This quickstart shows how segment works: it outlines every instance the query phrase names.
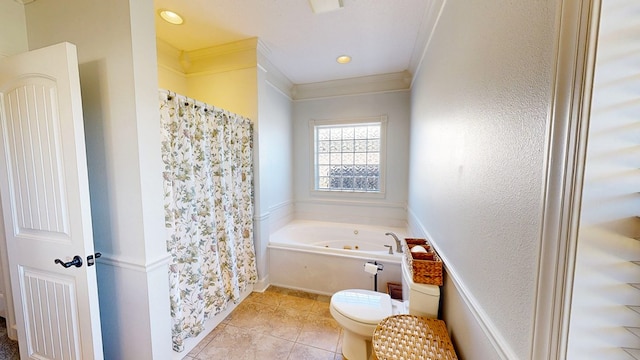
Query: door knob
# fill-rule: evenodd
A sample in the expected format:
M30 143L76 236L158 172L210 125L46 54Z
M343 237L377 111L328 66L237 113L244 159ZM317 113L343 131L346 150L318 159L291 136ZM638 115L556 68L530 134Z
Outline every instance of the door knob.
M59 259L55 259L53 263L59 264L65 268L68 268L72 266L79 267L83 266L82 265L82 259L80 256L76 255L70 262L66 262L66 263Z

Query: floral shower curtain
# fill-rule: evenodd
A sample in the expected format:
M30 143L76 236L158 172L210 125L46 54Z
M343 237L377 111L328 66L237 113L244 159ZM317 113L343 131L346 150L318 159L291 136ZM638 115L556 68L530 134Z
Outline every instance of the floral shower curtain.
M257 274L253 241L252 146L252 124L248 119L161 89L160 101L164 190L165 224L167 232L167 247L172 257L169 269L173 350L183 351L183 342L186 338L196 336L204 329L204 321L225 309L229 301L238 302L241 294L251 284L256 282Z

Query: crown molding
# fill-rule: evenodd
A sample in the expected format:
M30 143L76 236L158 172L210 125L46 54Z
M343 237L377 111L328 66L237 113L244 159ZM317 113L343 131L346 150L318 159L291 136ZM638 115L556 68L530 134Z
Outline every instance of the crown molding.
M409 90L412 78L411 72L406 71L401 72L352 78L305 84L294 85L292 90L293 100L302 100L340 96L365 94L370 93Z
M224 44L201 49L189 51L187 52L189 56L193 61L208 60L214 58L236 53L250 51L255 51L258 46L258 38L255 37L246 39Z
M271 51L260 39L257 44L257 48L258 66L259 70L265 73L267 83L274 87L290 99L292 99L292 95L293 83L274 65L273 65L269 59L269 55Z
M436 0L430 2L426 8L420 28L409 63L409 70L412 74L416 74L418 68L419 69L428 49L429 45L447 0Z
M187 60L189 66L184 73L188 76L204 75L253 68L257 67L257 54L258 38L251 38L243 40L207 48L185 52L183 58Z
M160 38L156 38L156 48L158 60L158 65L176 72L180 73L184 76L185 70L180 62L180 57L183 52Z
M257 38L252 38L208 48L190 51L183 51L176 48L162 39L156 38L159 65L189 77L253 68L257 68L265 73L267 82L293 100L303 100L384 92L409 90L413 75L408 71L352 78L305 84L294 84L268 59L271 52L268 46Z

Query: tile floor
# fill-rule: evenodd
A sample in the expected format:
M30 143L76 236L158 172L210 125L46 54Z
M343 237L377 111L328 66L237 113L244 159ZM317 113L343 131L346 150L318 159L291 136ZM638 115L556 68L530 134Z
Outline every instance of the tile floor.
M333 360L342 360L341 349L341 329L329 312L330 297L270 286L264 293L253 292L217 327L190 352L184 359L214 360L219 359L229 360L260 359Z
M17 341L14 341L8 338L7 331L6 322L4 318L0 317L0 359L7 360L19 360L20 358L18 345Z

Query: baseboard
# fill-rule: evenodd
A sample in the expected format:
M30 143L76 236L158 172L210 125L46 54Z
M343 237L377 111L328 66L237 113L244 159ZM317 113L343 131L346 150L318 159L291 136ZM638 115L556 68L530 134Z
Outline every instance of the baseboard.
M332 296L334 294L331 292L327 292L319 291L312 289L304 287L291 286L291 285L277 283L273 283L270 285L276 286L287 289L295 290L304 292L312 294L328 296Z
M258 292L264 292L269 286L270 285L269 281L269 277L268 275L263 278L264 279L259 279L255 285L254 283L253 290L253 291Z
M6 305L5 296L4 294L0 294L0 317L7 318Z
M250 295L254 288L250 287L242 293L239 303L229 303L226 309L211 318L205 322L204 329L197 337L188 338L184 340L184 350L181 352L172 351L171 360L181 360L184 358L212 331L243 301Z

